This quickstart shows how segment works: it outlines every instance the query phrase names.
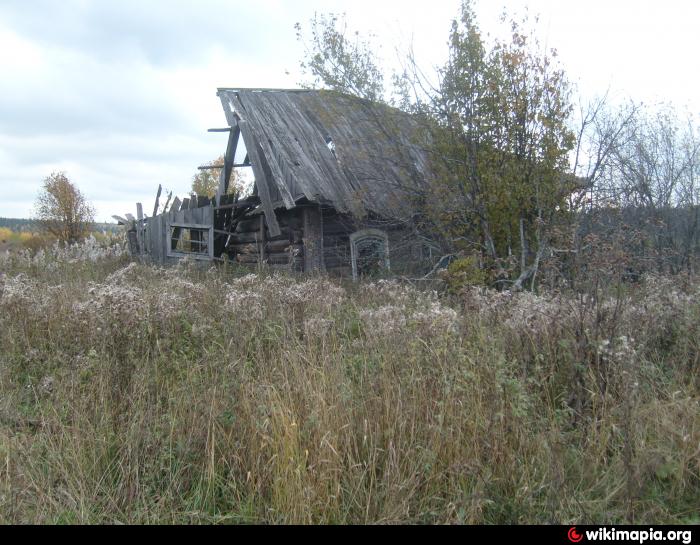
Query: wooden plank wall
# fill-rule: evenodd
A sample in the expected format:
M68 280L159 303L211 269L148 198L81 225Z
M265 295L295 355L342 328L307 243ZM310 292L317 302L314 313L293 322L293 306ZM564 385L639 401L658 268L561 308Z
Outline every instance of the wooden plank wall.
M179 210L171 209L171 211L159 215L153 218L149 218L146 228L145 237L148 242L149 251L148 256L152 262L163 265L170 262L174 262L179 259L175 257L168 257L168 247L171 242L168 231L168 224L175 223L180 223L204 225L213 225L214 217L214 210L213 206L206 206L199 208L189 209L189 202L186 203L187 208L184 208L185 204Z

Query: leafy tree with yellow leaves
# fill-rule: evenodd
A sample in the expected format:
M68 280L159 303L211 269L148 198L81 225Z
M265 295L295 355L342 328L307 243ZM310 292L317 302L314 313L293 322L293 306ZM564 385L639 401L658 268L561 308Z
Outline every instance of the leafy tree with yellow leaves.
M37 223L48 233L64 243L74 243L84 238L90 231L91 227L94 222L95 210L78 188L68 178L65 172L54 172L44 179L42 188L35 205Z
M203 196L214 197L217 192L222 168L209 168L200 171L193 177L192 184L192 192L198 195ZM235 169L232 171L228 189L228 193L232 194L242 191L242 182ZM211 167L224 166L224 156L218 158L209 162L206 166Z

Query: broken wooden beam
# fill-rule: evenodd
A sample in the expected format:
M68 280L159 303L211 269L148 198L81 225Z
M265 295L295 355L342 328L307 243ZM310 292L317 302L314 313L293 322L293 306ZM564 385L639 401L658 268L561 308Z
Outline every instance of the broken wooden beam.
M226 165L204 165L198 167L198 170L209 170L224 169ZM233 163L232 168L238 168L251 167L252 165L248 162L249 163L238 164L234 164Z
M159 201L162 191L162 186L163 185L159 184L155 200L155 202L152 216L154 217L158 214Z
M258 205L256 204L252 204L248 202L240 201L237 203L227 204L214 207L215 211L216 210L241 209L248 208Z
M274 181L268 178L262 166L261 153L262 151L252 135L247 131L247 122L243 120L239 120L238 122L246 149L250 157L254 174L257 190L260 195L266 218L268 227L272 236L276 237L280 236L281 232L277 219L272 201L270 189L274 185Z
M142 204L137 202L136 206L137 210L137 218L138 222L137 237L139 249L139 254L145 254L144 241L144 218Z
M230 132L228 140L226 152L224 156L224 163L225 167L223 173L224 175L222 179L222 194L226 194L228 191L231 175L235 167L236 169L235 158L240 138L240 128L237 124ZM244 160L244 164L248 161L247 160Z
M172 197L172 191L170 191L168 195L167 199L163 208L163 213L166 213L168 209L168 206Z

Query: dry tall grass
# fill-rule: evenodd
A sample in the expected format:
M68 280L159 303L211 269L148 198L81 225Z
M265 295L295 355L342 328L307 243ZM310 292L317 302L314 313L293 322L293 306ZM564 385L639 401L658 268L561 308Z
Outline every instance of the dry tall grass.
M6 259L0 285L0 522L72 522L507 523L697 522L700 493L699 285L655 278L614 293L518 295L472 290L450 300L391 281L344 286L326 279L247 275L223 268L202 271L186 266L165 270L127 263L123 257L107 255L93 260L63 260L53 265Z

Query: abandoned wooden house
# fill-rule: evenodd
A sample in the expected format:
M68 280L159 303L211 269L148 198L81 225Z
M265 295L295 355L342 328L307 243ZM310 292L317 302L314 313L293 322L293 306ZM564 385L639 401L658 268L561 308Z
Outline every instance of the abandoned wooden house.
M355 277L388 270L402 275L431 268L436 247L416 232L412 221L415 215L414 198L429 173L425 148L419 145L417 124L411 116L389 107L335 92L310 90L218 89L228 127L209 131L228 133L228 143L219 180L219 190L214 198L198 196L166 203L165 210L158 215L160 188L152 217L144 217L141 205L137 206L137 219L129 215L131 251L161 264L187 256L200 260L228 260L251 265L266 264L271 267L299 271L322 271ZM251 168L255 180L249 196L230 195L229 186L233 169Z

